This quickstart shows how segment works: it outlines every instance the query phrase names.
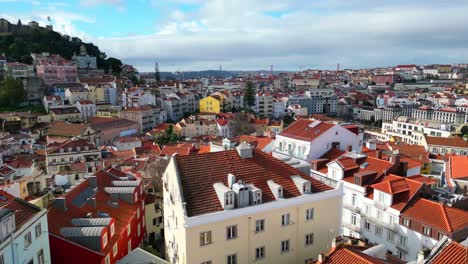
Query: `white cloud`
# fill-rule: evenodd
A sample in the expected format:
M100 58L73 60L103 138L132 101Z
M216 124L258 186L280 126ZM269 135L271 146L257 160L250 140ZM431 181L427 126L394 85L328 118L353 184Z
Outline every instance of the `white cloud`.
M181 14L178 10L169 15L166 21L155 34L109 39L101 38L96 41L108 54L140 66L141 70L151 70L155 59L159 60L162 70L217 68L220 63L224 69L267 69L270 64L274 64L276 69L297 69L298 65L333 68L339 62L345 67L355 67L381 65L388 65L411 62L454 62L468 59L464 44L468 39L468 18L465 14L468 10L468 2L457 1L451 5L443 4L433 1L425 1L426 5L408 4L401 9L402 1L397 0L391 5L387 1L349 0L353 5L347 4L347 9L343 10L343 1L321 1L321 7L314 1L292 1L262 0L258 1L244 0L230 1L211 0L202 2L199 10ZM266 12L280 12L282 16L272 17Z

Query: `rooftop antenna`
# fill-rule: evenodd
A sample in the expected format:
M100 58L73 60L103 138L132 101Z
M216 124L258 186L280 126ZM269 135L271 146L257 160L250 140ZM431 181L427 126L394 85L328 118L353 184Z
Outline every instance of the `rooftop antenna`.
M273 76L273 65L270 65L270 76Z
M340 69L340 64L338 62L337 67L337 73Z

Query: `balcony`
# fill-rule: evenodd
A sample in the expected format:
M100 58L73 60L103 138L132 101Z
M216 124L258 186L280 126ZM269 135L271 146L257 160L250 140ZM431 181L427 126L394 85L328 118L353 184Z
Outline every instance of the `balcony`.
M356 213L360 214L360 208L355 205L353 205L349 203L345 203L344 202L343 207L346 209Z
M346 228L350 229L350 230L355 232L360 233L362 229L361 226L357 226L352 224L344 224L343 226Z
M374 224L385 228L396 232L397 230L398 225L394 223L389 223L383 220L384 219L379 219L375 217L371 216L363 216L365 215L361 216L366 220Z
M396 247L399 251L407 253L408 251L407 245L401 245L400 243L396 243L395 247L396 245Z

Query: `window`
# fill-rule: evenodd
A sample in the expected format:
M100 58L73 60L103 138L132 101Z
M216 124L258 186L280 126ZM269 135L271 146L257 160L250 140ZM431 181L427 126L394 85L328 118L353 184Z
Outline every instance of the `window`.
M351 217L351 224L355 226L357 225L357 215L356 214L352 214Z
M383 231L381 227L377 226L375 226L375 232L376 236L381 237L382 237L382 235Z
M381 221L383 218L383 211L382 211L378 209L377 210L377 219Z
M378 198L380 199L378 200L380 203L384 203L385 201L385 194L381 192L379 192Z
M235 254L231 255L228 255L227 258L227 264L237 264L237 255Z
M423 234L427 236L430 236L431 234L431 228L429 227L424 226L423 229Z
M235 224L234 226L230 226L226 228L226 236L228 240L231 239L233 239L237 237L237 227Z
M42 232L41 223L40 223L36 225L35 228L35 232L36 238L40 236Z
M102 247L105 248L107 244L107 232L105 233L104 234L102 238L103 242L102 241L103 245Z
M0 255L0 264L5 264L4 257L3 255Z
M368 216L370 213L370 208L367 204L365 207L365 212Z
M394 217L390 215L389 218L390 225L392 225L396 223L395 217Z
M313 244L314 238L314 234L312 233L308 234L306 234L305 237L305 245L308 246Z
M112 238L115 232L115 225L113 222L110 227L111 236Z
M391 242L394 242L394 232L390 231L387 231L387 240Z
M141 232L141 227L140 223L138 223L137 230L137 235L140 236Z
M141 218L140 217L140 208L138 208L137 211L137 219Z
M131 238L128 242L128 246L127 244L128 248L128 253L130 253L132 248L131 242Z
M232 193L229 193L225 195L225 206L230 206L234 204L234 198Z
M256 260L259 260L264 258L265 256L265 247L263 246L261 247L256 248Z
M401 246L406 246L407 242L407 237L402 235L400 235L400 242Z
M369 231L370 231L371 225L369 222L365 221L365 229Z
M105 259L105 264L110 264L110 258L109 254L108 254Z
M290 247L289 242L291 241L287 240L283 240L285 241L281 241L281 253L284 253L289 252L289 245Z
M24 235L24 241L25 247L28 247L31 243L31 234L29 231L28 233Z
M212 261L210 260L206 261L201 262L201 264L212 264Z
M439 233L438 236L438 240L441 240L444 236L444 234L443 233ZM0 263L1 264L1 261Z
M311 209L307 209L306 212L306 220L313 220L314 216L314 208L309 208Z
M352 194L352 205L355 206L356 204L356 194Z
M411 227L410 226L411 223L409 219L405 218L403 218L403 225L407 227Z
M289 213L287 214L282 215L282 226L286 226L290 224L290 215Z
M200 246L202 246L207 245L212 243L211 238L211 231L206 231L208 232L204 232L200 233Z
M263 219L258 219L260 220L256 220L256 231L257 233L260 232L264 231L264 226L265 220Z
M115 258L118 252L118 247L117 242L115 245L114 243L113 250L113 255Z
M131 231L131 227L129 223L127 226L127 236L130 236Z

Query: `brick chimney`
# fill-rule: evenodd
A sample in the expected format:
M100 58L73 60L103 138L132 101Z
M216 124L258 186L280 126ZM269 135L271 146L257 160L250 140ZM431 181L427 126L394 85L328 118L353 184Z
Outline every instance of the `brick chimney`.
M375 155L377 159L382 159L382 150L376 150L376 151Z
M404 161L402 162L400 162L400 175L403 176L407 176L408 168L408 162Z

